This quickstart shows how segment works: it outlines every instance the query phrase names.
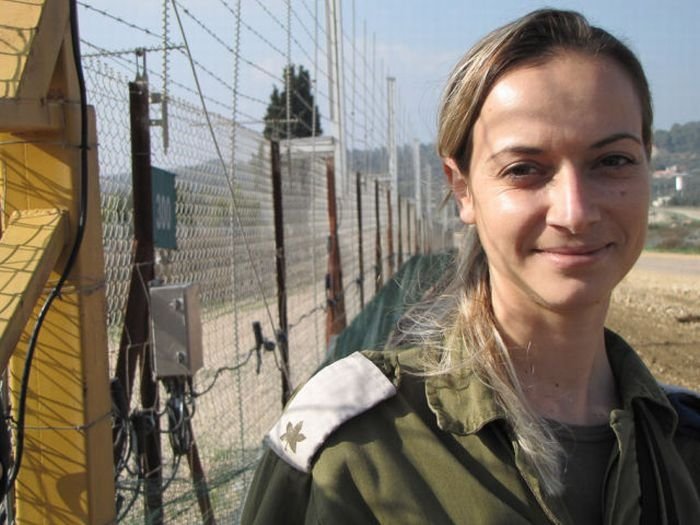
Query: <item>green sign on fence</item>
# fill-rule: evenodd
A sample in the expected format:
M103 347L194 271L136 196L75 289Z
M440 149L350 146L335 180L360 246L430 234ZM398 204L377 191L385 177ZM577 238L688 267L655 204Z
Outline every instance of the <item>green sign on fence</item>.
M175 174L152 166L152 200L154 239L154 243L156 247L168 249L177 249L176 232L176 203Z

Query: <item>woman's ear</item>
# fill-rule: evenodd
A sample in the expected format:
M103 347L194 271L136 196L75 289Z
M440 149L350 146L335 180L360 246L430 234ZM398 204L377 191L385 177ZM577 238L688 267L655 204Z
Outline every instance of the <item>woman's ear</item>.
M451 189L457 203L459 210L460 219L466 224L474 224L474 210L472 196L466 181L466 177L461 173L454 159L450 158L443 158L443 170L447 179L448 185Z

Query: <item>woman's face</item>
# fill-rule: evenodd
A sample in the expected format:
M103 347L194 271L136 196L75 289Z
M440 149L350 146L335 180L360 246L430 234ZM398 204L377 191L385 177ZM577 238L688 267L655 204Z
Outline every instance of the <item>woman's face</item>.
M609 59L591 57L565 51L542 64L517 68L505 74L488 94L473 131L473 150L468 172L459 177L454 162L448 160L464 223L474 223L488 259L495 310L541 307L556 311L580 311L583 306L600 305L606 308L612 289L632 267L644 246L650 190L649 168L642 137L641 105L632 83L621 68Z

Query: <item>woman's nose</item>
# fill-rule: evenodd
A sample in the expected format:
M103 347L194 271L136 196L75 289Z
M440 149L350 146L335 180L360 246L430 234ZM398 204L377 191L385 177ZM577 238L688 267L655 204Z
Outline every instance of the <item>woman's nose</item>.
M602 219L593 182L584 171L573 167L563 167L549 186L549 207L547 215L547 225L563 229L574 235L583 233L592 225Z

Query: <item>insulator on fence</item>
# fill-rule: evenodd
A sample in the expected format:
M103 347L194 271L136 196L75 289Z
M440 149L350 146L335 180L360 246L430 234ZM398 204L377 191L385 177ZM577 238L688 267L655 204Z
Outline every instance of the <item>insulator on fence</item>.
M287 342L288 338L287 339L287 334L286 332L282 330L278 330L276 333L276 339L278 344L282 344ZM266 350L270 350L274 349L274 345L273 348L266 348Z

